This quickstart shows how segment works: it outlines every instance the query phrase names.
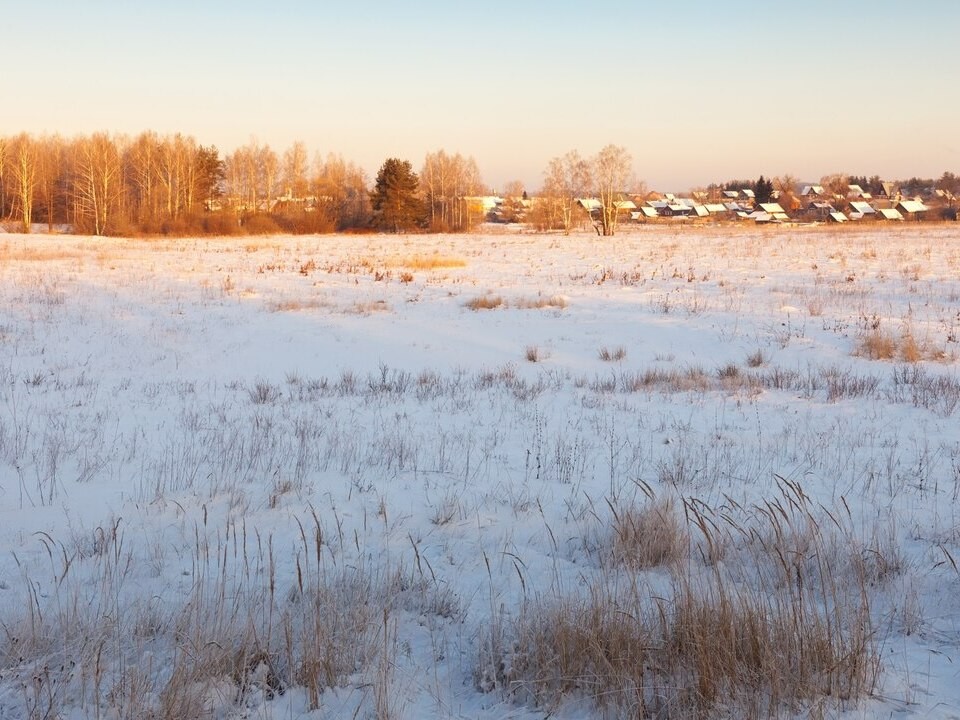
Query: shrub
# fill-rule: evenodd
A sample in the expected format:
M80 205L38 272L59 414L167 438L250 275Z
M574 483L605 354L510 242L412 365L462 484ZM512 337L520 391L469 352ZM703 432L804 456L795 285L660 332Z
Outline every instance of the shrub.
M242 224L244 232L249 235L270 235L282 233L284 231L272 216L263 214L252 214L244 218Z

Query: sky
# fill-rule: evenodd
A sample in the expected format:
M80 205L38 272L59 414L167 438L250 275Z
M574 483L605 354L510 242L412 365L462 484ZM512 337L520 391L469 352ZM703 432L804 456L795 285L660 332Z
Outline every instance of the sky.
M807 181L834 172L902 178L960 171L960 85L955 78L960 1L934 0L915 6L888 0L807 1L803 3L691 0L679 4L597 0L590 3L488 0L483 3L369 0L365 2L172 0L148 3L123 0L1 0L0 13L4 26L0 134L181 132L226 153L255 139L280 153L298 139L313 152L341 154L373 175L388 156L408 159L418 169L427 153L442 149L474 157L487 184L494 189L516 179L535 192L550 159L575 149L587 157L611 142L630 151L636 177L655 189L681 190L714 182L788 173Z

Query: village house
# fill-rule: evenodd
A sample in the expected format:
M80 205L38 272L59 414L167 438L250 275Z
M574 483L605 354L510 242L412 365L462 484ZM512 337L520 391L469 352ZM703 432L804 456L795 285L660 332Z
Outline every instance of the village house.
M850 218L855 220L864 219L876 219L876 210L867 202L854 200L849 203L851 209L850 212Z
M832 214L837 212L836 208L830 203L825 201L815 200L809 203L806 209L805 214L807 217L815 221L826 221ZM844 221L848 220L844 215Z
M895 208L881 208L877 210L879 219L898 221L903 221L904 219L903 215Z
M899 211L906 218L913 220L921 220L926 214L931 209L919 200L902 200L897 204L895 209Z

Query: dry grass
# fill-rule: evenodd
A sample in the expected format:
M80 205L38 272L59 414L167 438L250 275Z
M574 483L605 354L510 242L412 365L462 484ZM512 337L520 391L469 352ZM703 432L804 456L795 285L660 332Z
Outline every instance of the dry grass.
M685 368L649 368L641 372L623 373L619 378L619 389L624 392L631 392L656 391L677 393L682 392L705 392L713 388L714 380L698 365Z
M548 297L541 296L521 298L511 304L518 309L544 309L549 308L564 309L568 306L568 302L566 298L560 295L555 295Z
M523 310L534 309L565 309L569 304L565 297L558 295L548 297L538 296L518 299L509 303L501 296L489 294L470 299L464 305L472 310L484 310L512 307Z
M488 294L476 297L469 300L465 303L465 307L474 311L495 309L504 306L504 301L502 297L498 295L493 295Z
M598 354L599 359L605 362L618 362L624 360L627 355L626 349L622 346L618 346L614 348L609 348L606 346L602 346L599 351Z
M16 244L5 242L0 246L0 263L29 262L49 262L81 259L88 254L78 249L56 246L45 247L40 245Z
M766 357L761 349L759 349L747 356L746 362L748 367L753 368L758 368L762 366L766 363Z
M426 580L401 568L343 566L315 512L295 519L300 532L293 575L279 570L272 540L229 523L215 541L202 525L197 527L194 548L187 547L191 575L185 592L171 594L164 605L155 598L138 596L137 578L124 549L121 522L98 535L91 554L81 558L46 535L59 581L51 595L7 613L0 639L0 673L23 690L21 697L3 700L9 717L50 718L69 716L170 719L225 717L286 692L289 687L303 688L309 710L317 710L328 689L351 686L359 672L373 679L372 705L386 712L390 698L376 695L386 687L398 651L392 614L399 610L422 616L454 617L460 612L457 599ZM84 711L71 709L79 697Z
M604 567L586 582L586 590L562 591L527 601L514 621L496 620L484 645L475 678L480 690L500 690L515 699L550 709L570 696L590 699L608 717L777 717L815 708L828 711L871 693L879 674L879 657L872 630L865 558L873 555L878 544L860 544L841 514L818 515L798 486L782 481L780 497L755 507L705 514L701 504L684 504L694 533L718 550L702 554L706 564L682 560L688 555L687 532L670 502L653 500L627 520L625 511L614 512L610 549L627 546L623 563ZM669 591L648 589L636 571L657 566L670 571Z
M467 263L464 259L458 257L444 256L439 254L425 255L418 254L413 256L393 258L389 259L386 264L389 267L405 268L405 269L422 271L449 268L457 268L466 267Z
M677 562L686 555L689 542L687 530L671 499L667 498L660 499L654 498L643 505L633 505L619 509L610 502L612 536L608 541L614 560L636 570L671 564Z
M330 303L316 298L310 299L292 299L272 301L267 304L267 309L271 312L299 312L313 310L330 307Z
M863 334L858 343L856 354L866 357L872 360L895 360L898 354L898 342L895 336L875 328Z
M911 330L905 329L897 336L878 327L866 330L859 337L854 354L863 357L873 360L901 361L907 363L915 363L925 360L941 361L947 356L943 350L919 342Z
M366 302L357 302L345 309L345 312L349 314L366 315L382 312L388 312L392 309L385 299Z

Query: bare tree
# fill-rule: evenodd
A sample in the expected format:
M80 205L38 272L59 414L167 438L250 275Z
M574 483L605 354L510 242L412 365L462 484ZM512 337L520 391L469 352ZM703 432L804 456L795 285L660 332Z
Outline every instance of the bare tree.
M458 153L451 155L442 150L427 154L419 176L421 191L428 215L430 226L436 230L455 231L469 230L478 219L475 204L471 204L467 199L484 193L483 184L475 158L462 156Z
M36 188L38 171L37 148L36 142L26 133L21 133L10 141L7 151L8 161L14 186L14 197L17 209L19 209L22 232L29 233L31 228L34 194Z
M195 139L178 134L165 138L160 144L156 168L158 177L165 199L165 213L167 218L177 218L184 211L192 207L196 177L195 168L196 144Z
M147 131L135 137L125 152L124 162L128 187L128 197L130 209L136 221L142 225L157 218L159 211L159 194L157 190L157 179L159 175L158 164L161 143L159 138L155 132Z
M561 225L565 234L569 234L574 224L575 215L579 207L577 200L587 193L591 183L590 164L581 157L575 149L562 156L551 159L545 172L545 180L543 192L547 202L551 225ZM552 219L554 215L558 216L559 222Z
M307 195L308 186L307 175L308 154L305 144L300 141L296 141L284 152L283 161L283 180L286 192L291 198L302 199Z
M277 154L267 144L258 149L257 158L260 170L262 174L264 191L267 211L272 211L276 185L279 176L280 164Z
M597 226L598 233L604 236L614 236L617 227L620 205L624 197L624 193L631 176L632 157L624 147L610 144L599 151L592 162L594 186L600 202L600 217Z
M225 159L228 192L239 212L258 212L260 203L266 193L265 184L264 162L268 155L255 139L245 146L238 148ZM276 180L276 166L274 166L272 180Z
M849 176L844 173L835 173L824 176L820 179L820 185L836 199L842 199L846 198L849 188Z
M524 204L525 194L523 183L517 179L506 183L502 192L501 219L505 222L510 223L521 222L525 214L525 208Z
M362 169L350 162L345 161L341 156L331 153L324 159L318 155L315 159L315 168L312 184L317 203L317 211L325 214L336 229L364 226L369 220L371 212L367 178Z
M788 211L794 210L801 205L797 197L797 190L799 182L797 178L791 174L786 173L774 178L773 183L774 189L778 191L780 205Z
M83 224L97 235L103 235L108 231L121 204L123 193L121 156L116 142L104 133L97 133L89 137L81 137L74 141L71 154L73 162L72 195L75 215Z
M60 187L63 183L63 162L65 142L58 136L47 136L38 141L38 172L37 193L45 214L49 232L53 231L56 220L56 212L60 195Z
M6 187L4 182L7 151L9 141L4 137L0 137L0 221L6 216L6 207L7 203L6 192Z

